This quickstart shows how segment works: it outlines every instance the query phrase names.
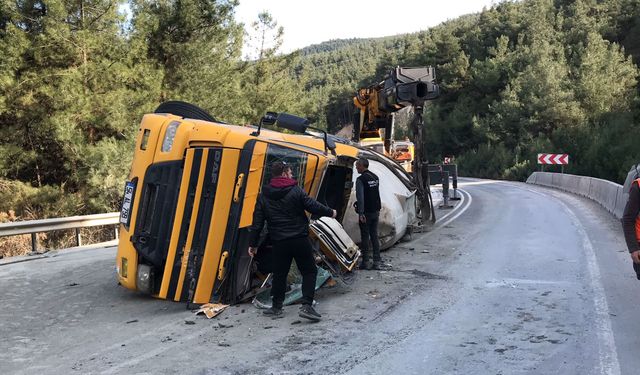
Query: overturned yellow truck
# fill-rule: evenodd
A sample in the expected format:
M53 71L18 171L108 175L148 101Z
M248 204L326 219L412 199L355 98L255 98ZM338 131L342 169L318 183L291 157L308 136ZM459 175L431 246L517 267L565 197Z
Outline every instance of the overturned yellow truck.
M167 102L143 117L136 140L133 164L126 184L120 218L120 235L116 264L117 279L124 288L141 291L159 298L198 304L210 302L236 303L245 299L259 286L268 270L262 269L269 261L255 262L247 254L249 236L248 229L252 222L254 207L262 186L269 182L270 166L274 161L283 161L290 165L299 184L308 194L337 211L337 222L342 222L348 209L352 190L353 164L358 157L363 156L385 164L409 190L415 190L410 177L402 168L386 157L315 129L304 119L286 114L267 113L258 126L235 126L218 121L196 106L181 102ZM311 226L318 245L318 261L334 274L347 273L355 266L359 253L357 247L340 241L346 237L340 225L333 225L324 219ZM261 128L266 124L278 126L296 134L289 134ZM269 245L268 236L263 239L259 253L268 254Z

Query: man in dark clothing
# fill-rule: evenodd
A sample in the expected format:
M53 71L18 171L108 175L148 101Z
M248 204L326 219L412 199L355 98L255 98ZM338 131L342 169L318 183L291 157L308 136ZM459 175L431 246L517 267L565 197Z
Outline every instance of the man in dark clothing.
M356 163L356 170L361 174L356 181L356 196L357 200L356 209L359 216L359 223L361 235L361 242L362 258L361 268L366 269L373 269L377 270L381 269L381 261L378 234L377 230L379 218L379 212L381 208L381 202L379 192L379 179L375 174L368 170L369 163L366 158L360 158ZM369 251L369 238L373 248L373 265L369 263L370 256Z
M260 235L266 219L268 232L273 246L274 272L271 294L272 298L272 307L264 311L265 315L281 316L286 289L287 277L293 258L302 276L302 305L299 312L300 316L317 322L321 317L312 306L314 298L317 272L313 250L309 241L309 222L305 211L320 216L336 217L336 211L319 203L310 197L297 185L297 181L293 179L290 166L282 162L274 162L271 166L272 178L269 185L264 187L256 202L252 225L250 229L250 246L248 250L250 256L255 256L259 243Z
M636 179L631 183L631 187L629 193L629 197L623 212L623 215L621 220L626 243L633 262L633 267L639 280L640 280L640 219L638 216L640 213L640 186L639 188L640 179Z

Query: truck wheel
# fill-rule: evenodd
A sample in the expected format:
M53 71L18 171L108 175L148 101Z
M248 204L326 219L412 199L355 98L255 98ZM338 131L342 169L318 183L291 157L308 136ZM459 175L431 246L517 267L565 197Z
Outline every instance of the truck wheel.
M195 105L186 102L178 101L168 101L159 105L153 113L168 113L186 118L201 120L212 122L218 122L217 120L204 110Z

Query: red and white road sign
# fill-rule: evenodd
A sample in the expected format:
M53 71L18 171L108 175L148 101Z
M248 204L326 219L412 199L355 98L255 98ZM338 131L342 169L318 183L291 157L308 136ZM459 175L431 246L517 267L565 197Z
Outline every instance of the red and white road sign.
M569 155L567 154L538 154L538 164L552 164L567 165L569 160Z

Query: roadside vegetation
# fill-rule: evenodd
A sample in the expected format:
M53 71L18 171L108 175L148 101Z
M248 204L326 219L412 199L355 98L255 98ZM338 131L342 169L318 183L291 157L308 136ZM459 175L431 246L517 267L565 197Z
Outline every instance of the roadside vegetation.
M426 109L427 148L431 162L454 155L463 175L522 180L537 168L535 157L539 152L570 153L570 164L564 171L621 182L631 164L640 160L640 105L638 85L640 54L640 3L635 0L550 0L506 1L480 13L455 19L423 32L376 39L337 40L311 46L287 55L278 52L286 33L268 13L259 14L248 36L233 17L237 1L190 0L132 1L98 0L0 0L0 222L118 211L124 182L130 166L133 144L141 117L166 100L184 100L202 106L218 119L235 124L255 123L267 110L286 111L307 116L333 133L352 121L352 95L358 87L376 82L393 66L435 65L443 95ZM1 239L0 254L16 253L18 239ZM42 236L44 247L61 238ZM242 54L243 42L252 46L249 57Z

